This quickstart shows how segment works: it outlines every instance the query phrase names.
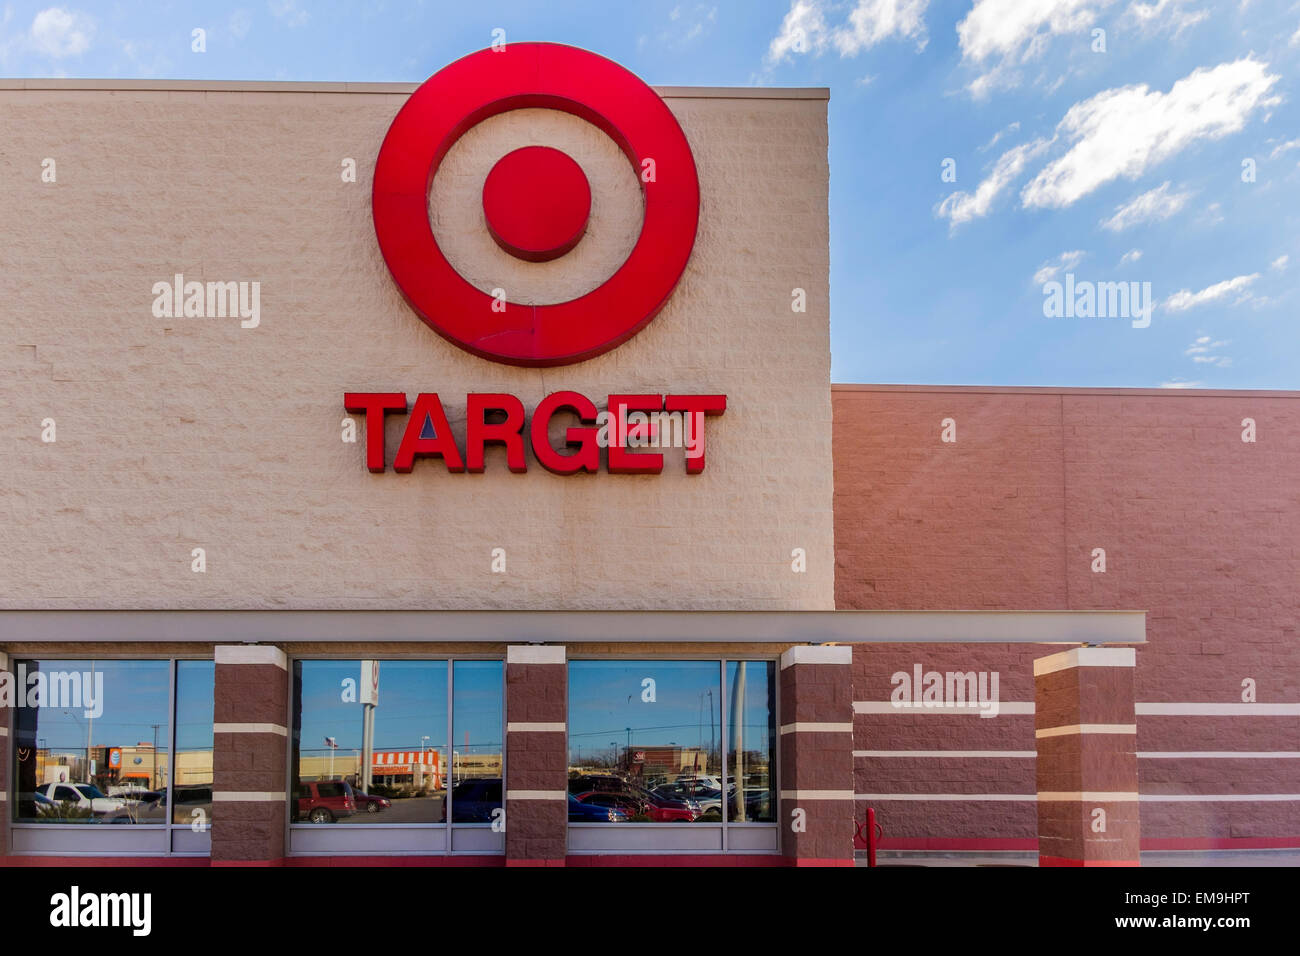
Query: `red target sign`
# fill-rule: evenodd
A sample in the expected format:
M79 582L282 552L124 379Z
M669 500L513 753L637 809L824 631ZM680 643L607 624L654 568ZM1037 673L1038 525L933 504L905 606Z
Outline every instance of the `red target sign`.
M680 126L662 99L636 76L608 59L573 47L548 43L517 43L499 52L485 49L452 63L421 85L394 118L377 158L372 199L374 224L381 252L406 301L427 324L451 342L485 359L522 366L558 366L593 358L631 338L661 310L683 273L693 247L699 216L699 184L692 153ZM645 198L642 230L629 256L610 278L594 290L567 302L536 306L497 300L465 280L448 261L433 236L428 214L428 190L444 157L461 135L490 116L521 108L547 108L565 112L590 122L611 137L632 164ZM539 262L562 257L581 240L591 205L590 185L578 164L558 149L528 146L503 157L488 175L483 197L485 225L499 246L520 259ZM653 182L641 173L652 167Z

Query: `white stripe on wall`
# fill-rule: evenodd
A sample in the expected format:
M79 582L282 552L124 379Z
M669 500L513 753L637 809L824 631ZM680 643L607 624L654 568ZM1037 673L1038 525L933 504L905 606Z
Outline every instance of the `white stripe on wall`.
M1183 702L1163 703L1135 703L1136 715L1157 716L1300 716L1300 703L1249 703L1227 702L1195 703ZM854 714L922 713L927 714L977 714L981 712L979 705L968 705L964 707L932 706L927 708L920 703L895 703L891 701L854 701ZM1034 713L1034 702L1002 702L998 704L999 714L1023 715Z
M1032 715L1034 711L1034 702L1000 702L995 705L991 703L985 707L978 704L968 704L960 706L940 705L933 703L927 706L922 702L864 701L854 701L853 706L855 714L906 714L917 713L935 715L976 715L986 713L995 706L999 715Z
M221 665L260 664L271 664L287 671L287 658L284 650L272 645L253 645L217 645L214 649L214 662Z
M565 722L507 722L507 732L565 732L566 728Z
M1197 703L1175 702L1137 703L1135 707L1137 715L1158 716L1300 716L1300 703L1252 703L1230 702Z
M1037 752L1033 750L981 750L889 751L855 750L852 755L856 758L908 758L998 759L1007 758L1036 758ZM1144 759L1300 759L1300 751L1264 752L1227 752L1137 752L1136 757Z
M283 792L218 792L212 794L212 802L277 802L287 800L287 794Z
M853 727L851 722L838 723L830 722L795 722L780 727L780 734L808 732L821 732L852 733Z
M1071 735L1106 734L1134 735L1138 732L1135 724L1081 724L1035 729L1035 739Z
M852 648L848 646L806 645L797 645L782 653L780 660L780 669L801 664L824 664L847 665L851 664Z
M805 800L854 800L855 796L852 790L782 790L779 795L779 799L796 801Z
M7 736L9 732L7 727L0 726L0 737Z
M977 750L962 751L958 750L914 751L882 751L854 750L852 756L868 758L888 758L901 757L966 759L979 758L1034 758L1038 755L1035 750L1015 751Z
M1037 802L1037 794L981 794L977 793L961 794L947 794L922 793L918 794L856 794L854 800L871 801L1004 801L1021 802Z
M1139 798L1138 792L1110 792L1087 791L1083 792L1038 792L1037 799L1041 802L1137 802Z
M567 791L563 790L552 791L532 790L507 790L506 795L507 800L566 800L568 795Z
M271 733L287 737L287 729L283 726L270 723L214 723L213 728L214 733Z
M1279 802L1300 801L1300 794L1228 794L1214 795L1192 794L1142 794L1139 799L1143 802Z
M1037 802L1041 795L993 794L927 794L856 794L854 800L867 801L994 801ZM1300 801L1300 794L1241 794L1219 795L1175 794L1170 795L1152 794L1140 794L1135 798L1141 802L1277 802Z
M1085 667L1135 667L1135 648L1108 648L1090 647L1088 648L1076 648L1033 661L1033 671L1035 678L1067 669Z
M566 660L566 647L562 645L508 645L506 658L507 663L524 664L564 664Z
M1137 757L1141 759L1288 759L1300 758L1300 752L1243 752L1226 751L1222 752L1138 752Z

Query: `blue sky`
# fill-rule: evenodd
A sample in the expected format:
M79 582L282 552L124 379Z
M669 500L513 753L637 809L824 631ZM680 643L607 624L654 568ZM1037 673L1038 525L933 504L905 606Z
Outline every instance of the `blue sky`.
M0 17L0 74L12 77L58 76L316 80L422 80L454 58L489 45L498 27L509 41L554 40L586 47L625 64L652 84L830 86L832 378L841 382L1258 388L1300 388L1300 333L1296 279L1300 272L1300 0L777 0L773 2L323 3L251 0L246 3L8 3ZM1079 282L1149 282L1154 309L1149 327L1136 329L1128 317L1045 318L1044 287L1069 273ZM193 29L206 30L206 52L191 52Z

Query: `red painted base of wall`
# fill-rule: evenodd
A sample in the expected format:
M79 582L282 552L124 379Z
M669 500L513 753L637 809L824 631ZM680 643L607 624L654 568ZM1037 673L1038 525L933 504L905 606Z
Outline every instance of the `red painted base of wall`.
M571 867L609 867L614 866L637 867L776 867L791 865L791 860L773 855L673 854L630 855L569 855L564 864Z
M506 860L505 865L508 867L564 867L566 863L565 859L543 860L523 860L515 859L513 860Z
M76 856L0 856L0 868L11 867L68 867L89 868L112 867L207 867L211 864L207 857L98 857Z
M1039 868L1048 867L1137 867L1141 865L1138 861L1116 861L1082 860L1045 856L1039 856Z
M1300 836L1293 837L1221 838L1142 838L1141 843L1142 850L1232 850L1269 849L1293 849L1300 848Z
M1038 842L1036 838L989 839L985 838L937 838L883 838L877 845L878 850L919 851L1038 851ZM1141 851L1247 850L1292 849L1300 848L1300 836L1288 837L1208 838L1199 837L1183 838L1141 838ZM866 848L864 843L857 848Z
M923 850L988 851L1036 851L1038 847L1038 838L1008 838L1004 839L988 838L886 838L881 839L877 845L877 850L902 850L906 851ZM864 843L858 849L865 849Z
M438 855L420 856L366 855L357 856L289 857L282 862L285 867L500 867L507 863L502 855Z

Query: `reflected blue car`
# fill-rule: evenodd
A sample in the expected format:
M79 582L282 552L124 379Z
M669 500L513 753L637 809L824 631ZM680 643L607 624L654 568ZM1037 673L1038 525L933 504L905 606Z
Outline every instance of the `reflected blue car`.
M568 822L573 823L587 822L596 823L626 822L628 818L626 814L617 808L592 805L577 800L571 792L568 796Z

